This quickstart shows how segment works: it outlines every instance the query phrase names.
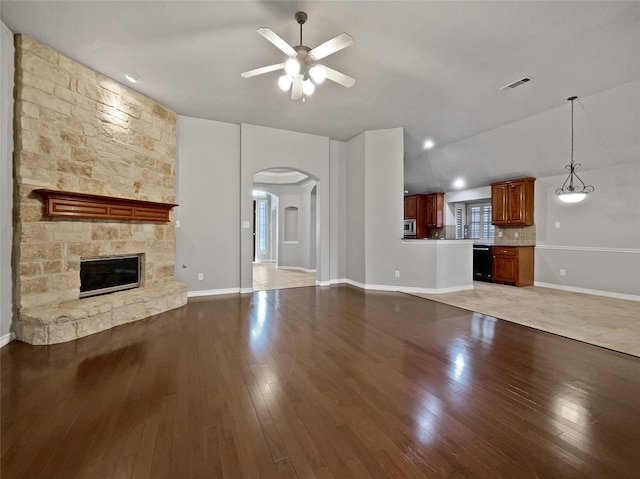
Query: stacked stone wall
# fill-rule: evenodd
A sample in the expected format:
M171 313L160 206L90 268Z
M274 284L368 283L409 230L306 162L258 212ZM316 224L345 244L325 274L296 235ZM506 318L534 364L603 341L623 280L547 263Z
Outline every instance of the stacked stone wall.
M15 178L14 219L15 226L14 249L14 297L18 310L69 301L78 299L80 283L79 269L81 257L144 253L143 285L152 286L173 281L175 240L173 221L166 223L128 222L96 220L54 219L43 217L43 200L32 190L41 188L171 203L175 202L175 158L176 114L152 100L72 60L27 36L16 35L15 141L14 164Z

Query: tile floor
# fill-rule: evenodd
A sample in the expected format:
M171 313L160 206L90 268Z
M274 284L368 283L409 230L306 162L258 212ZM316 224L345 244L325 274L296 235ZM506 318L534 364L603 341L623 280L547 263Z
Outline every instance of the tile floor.
M492 316L588 343L640 357L640 302L570 292L533 286L521 288L490 283L474 282L474 289L460 292L440 294L417 294L415 295Z
M316 274L295 270L280 269L275 267L275 263L271 262L253 263L253 287L255 291L292 288L297 287L316 286Z

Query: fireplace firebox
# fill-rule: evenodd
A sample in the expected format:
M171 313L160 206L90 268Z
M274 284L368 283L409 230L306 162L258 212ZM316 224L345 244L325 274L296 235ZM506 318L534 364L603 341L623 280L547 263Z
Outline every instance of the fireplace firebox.
M139 287L141 282L141 266L142 254L129 255L83 258L81 259L80 268L80 298L95 296Z

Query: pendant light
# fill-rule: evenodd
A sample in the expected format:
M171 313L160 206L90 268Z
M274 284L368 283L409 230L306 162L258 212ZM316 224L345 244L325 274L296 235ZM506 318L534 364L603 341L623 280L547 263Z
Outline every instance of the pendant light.
M556 190L556 194L560 200L566 203L576 203L585 199L587 194L594 191L594 187L591 185L586 185L575 172L576 168L581 167L580 163L574 163L574 129L573 125L574 109L574 102L577 98L577 96L573 96L567 99L571 102L571 153L570 164L564 167L570 171L568 176L561 187Z

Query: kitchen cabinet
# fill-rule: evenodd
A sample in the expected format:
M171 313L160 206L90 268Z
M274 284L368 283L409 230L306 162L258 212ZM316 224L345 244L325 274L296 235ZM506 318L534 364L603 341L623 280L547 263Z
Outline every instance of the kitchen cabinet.
M427 204L427 195L421 194L416 194L412 195L404 196L404 219L416 219L416 233L415 238L417 239L429 237L429 229L426 224Z
M522 178L517 179L491 183L492 199L492 224L498 226L529 226L534 224L534 178Z
M426 195L426 226L430 228L440 228L444 226L444 193L434 193Z
M418 197L422 195L411 195L404 197L404 219L417 219L417 209Z
M493 246L492 251L493 255L492 274L493 282L512 285L520 287L533 285L534 279L534 246Z

